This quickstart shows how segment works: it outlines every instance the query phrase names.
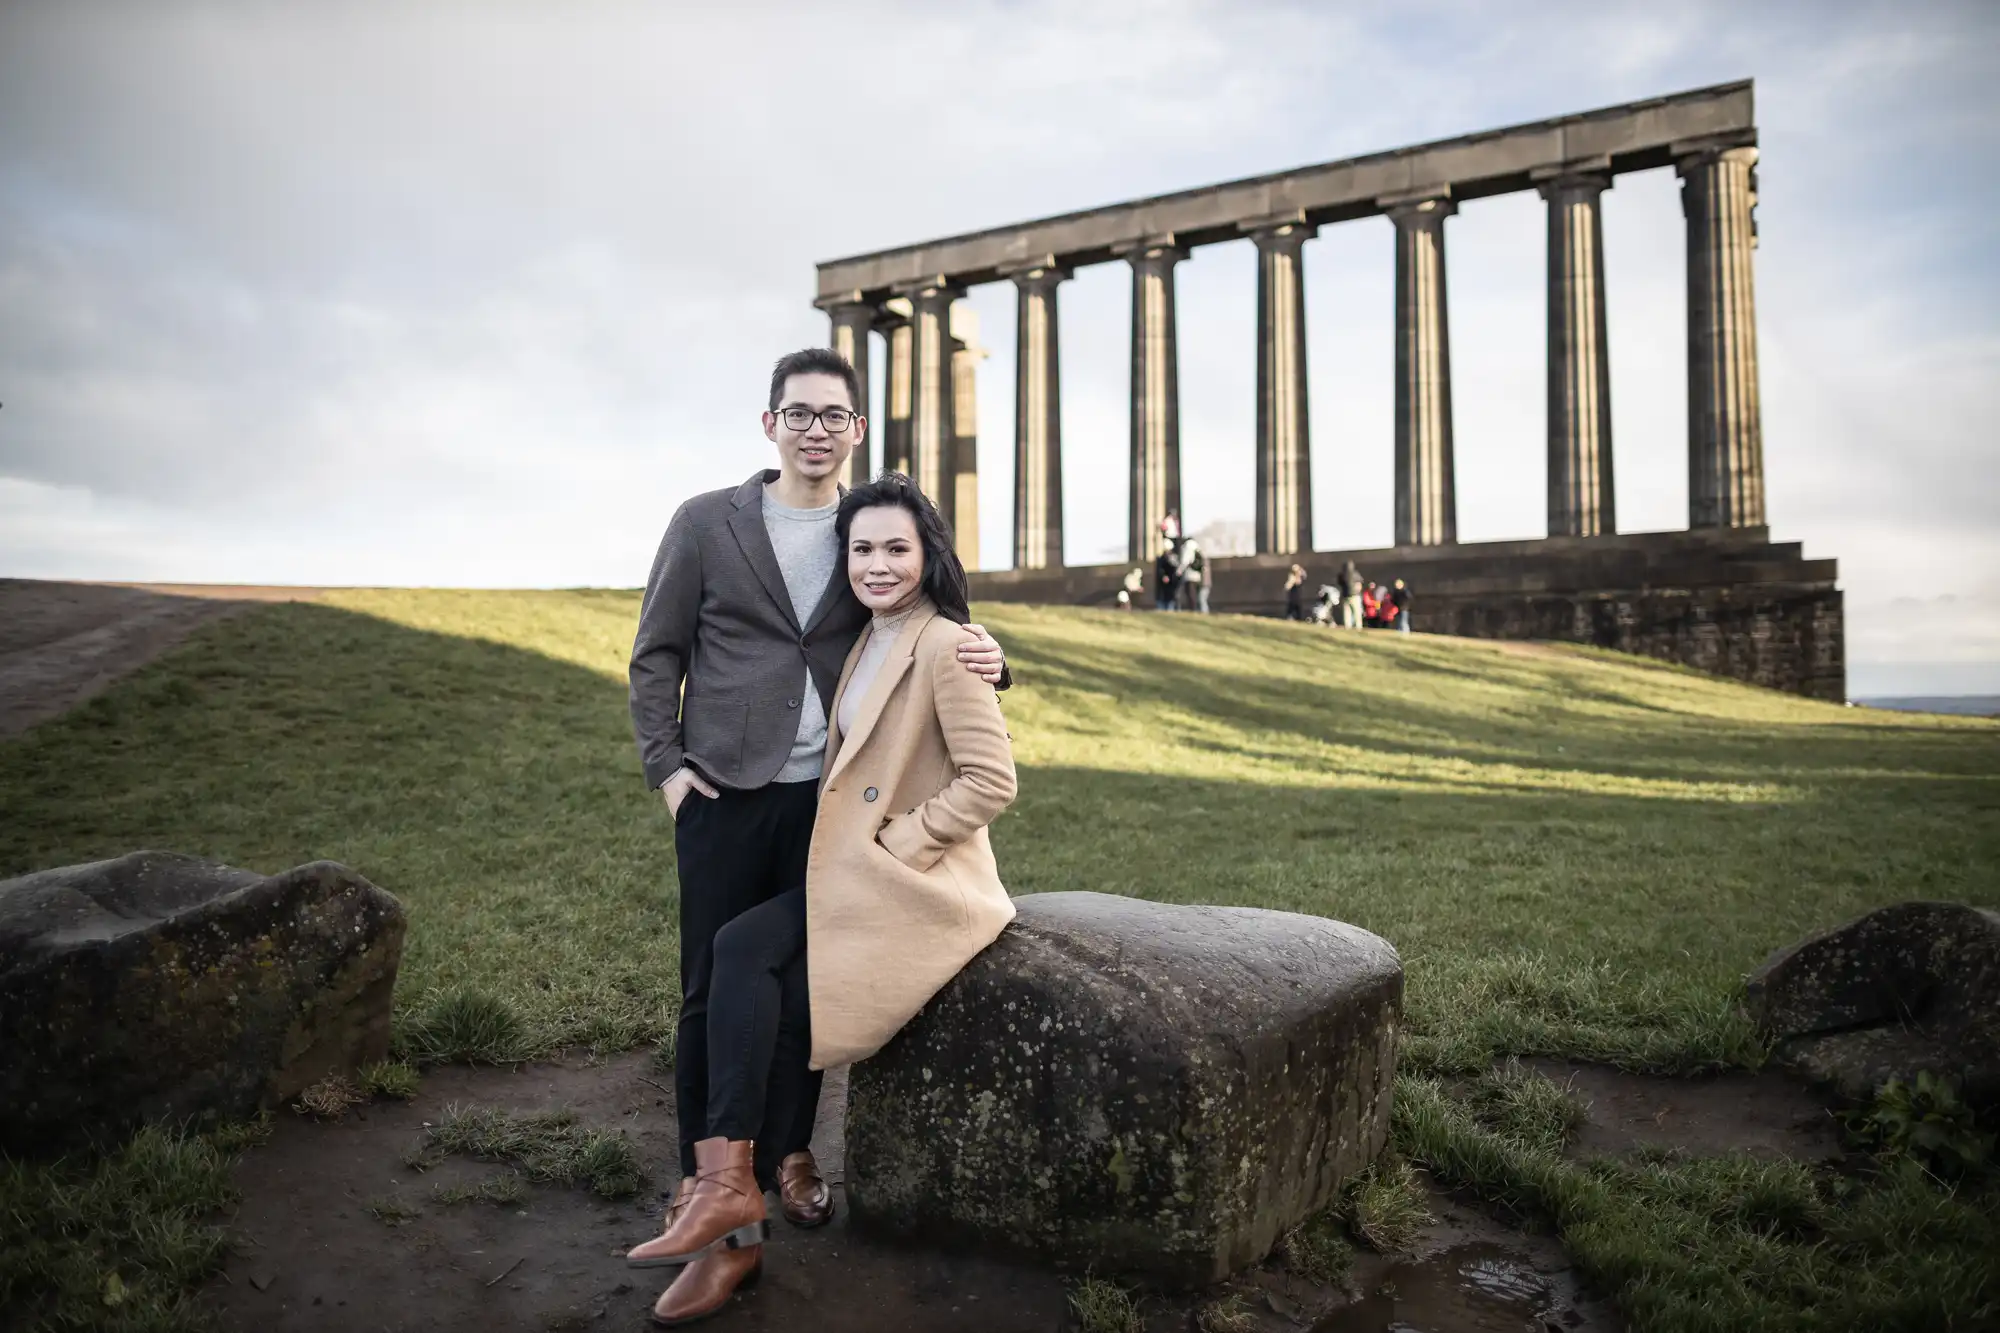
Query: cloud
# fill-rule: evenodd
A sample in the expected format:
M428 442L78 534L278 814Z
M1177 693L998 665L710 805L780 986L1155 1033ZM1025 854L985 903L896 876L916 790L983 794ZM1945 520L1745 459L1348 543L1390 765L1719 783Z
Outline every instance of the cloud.
M826 335L810 301L814 260L1754 74L1763 134L1758 272L1770 500L1776 535L1839 559L1852 608L1881 607L1908 585L1964 600L1907 640L1856 625L1855 655L1991 655L2000 610L1978 597L2000 507L1989 427L2000 404L2000 298L1991 248L2000 24L1987 6L1546 6L981 2L950 7L878 0L844 6L462 5L77 5L0 8L0 567L9 572L129 577L554 584L638 582L664 517L687 492L734 482L765 457L754 419L772 357ZM1449 226L1462 531L1468 538L1538 534L1542 521L1542 206L1526 195L1471 204ZM1324 546L1389 540L1390 230L1377 218L1328 229L1307 250L1317 532ZM1623 179L1605 199L1621 527L1685 523L1684 323L1677 185L1665 171ZM1254 268L1245 244L1201 250L1181 271L1182 374L1190 521L1249 515ZM1071 560L1122 545L1127 278L1106 265L1063 289L1064 405ZM992 354L980 374L985 558L1005 564L1012 427L1013 293L998 285L972 293Z

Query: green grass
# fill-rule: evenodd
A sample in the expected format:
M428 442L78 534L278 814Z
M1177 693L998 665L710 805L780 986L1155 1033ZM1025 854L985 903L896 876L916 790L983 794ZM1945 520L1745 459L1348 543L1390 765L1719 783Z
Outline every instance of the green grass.
M237 1197L230 1178L231 1152L247 1136L233 1132L227 1144L148 1126L116 1152L95 1159L29 1164L0 1159L0 1317L0 1326L36 1330L94 1329L117 1333L185 1333L206 1327L207 1319L192 1290L224 1264L228 1237L209 1215Z
M443 1206L453 1206L474 1201L481 1201L504 1207L515 1205L525 1198L526 1186L520 1175L510 1170L489 1175L470 1185L435 1186L432 1192L433 1201Z
M620 1132L585 1127L570 1109L515 1114L492 1108L464 1108L448 1106L441 1121L427 1130L427 1141L409 1164L422 1167L452 1153L509 1164L531 1180L563 1185L583 1184L604 1198L621 1199L634 1195L647 1179L627 1138Z
M1133 1292L1087 1272L1084 1277L1071 1282L1068 1300L1080 1333L1143 1333L1143 1319Z
M1175 901L1257 905L1334 916L1385 935L1407 967L1407 1073L1475 1079L1505 1055L1553 1054L1670 1073L1758 1063L1764 1053L1737 1004L1742 976L1775 947L1876 905L1919 896L2000 905L2000 728L1990 721L1847 710L1590 650L1333 632L1280 622L989 606L979 612L1007 648L1019 686L1005 697L1022 794L992 834L1004 877L1015 893L1083 888ZM669 1040L676 1011L676 887L669 820L637 779L623 681L637 594L353 591L316 604L270 606L220 624L74 713L0 746L0 875L160 846L272 871L324 856L353 866L404 900L412 920L396 1005L404 1058L510 1060L569 1043L616 1049ZM1492 1105L1471 1129L1539 1161L1547 1144L1494 1131ZM1644 1268L1625 1298L1634 1312L1669 1276ZM1635 1314L1642 1328L1702 1328L1695 1323Z
M1990 1182L1952 1187L1908 1162L1892 1163L1877 1176L1856 1178L1815 1170L1797 1163L1736 1157L1690 1159L1663 1152L1643 1153L1633 1160L1568 1161L1544 1144L1482 1124L1474 1104L1452 1098L1437 1079L1401 1076L1394 1110L1397 1142L1447 1182L1465 1186L1528 1221L1556 1227L1579 1268L1613 1295L1636 1329L1878 1332L1989 1329L2000 1314L2000 1188Z

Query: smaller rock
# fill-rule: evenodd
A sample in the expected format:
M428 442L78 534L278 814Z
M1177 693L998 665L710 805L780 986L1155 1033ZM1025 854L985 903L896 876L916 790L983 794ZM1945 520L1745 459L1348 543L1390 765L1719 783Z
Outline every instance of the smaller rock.
M1923 1070L1958 1082L1962 1100L1973 1106L2000 1107L2000 912L1947 902L1911 901L1882 908L1775 952L1748 980L1746 1002L1754 1023L1776 1043L1775 1057L1781 1067L1813 1083L1825 1085L1849 1102L1865 1103L1892 1077L1908 1082Z
M272 877L170 852L138 852L112 860L55 869L0 882L0 1134L0 1150L20 1153L56 1150L125 1133L142 1122L242 1118L284 1104L333 1074L348 1074L387 1055L392 995L405 931L405 913L396 899L345 866L317 861Z

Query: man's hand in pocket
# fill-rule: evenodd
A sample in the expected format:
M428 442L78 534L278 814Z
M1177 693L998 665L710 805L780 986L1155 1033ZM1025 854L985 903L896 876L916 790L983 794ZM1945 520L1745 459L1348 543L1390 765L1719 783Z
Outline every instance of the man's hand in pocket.
M677 822L680 808L690 790L698 791L708 799L715 799L719 793L692 770L684 766L675 772L660 788L671 817Z

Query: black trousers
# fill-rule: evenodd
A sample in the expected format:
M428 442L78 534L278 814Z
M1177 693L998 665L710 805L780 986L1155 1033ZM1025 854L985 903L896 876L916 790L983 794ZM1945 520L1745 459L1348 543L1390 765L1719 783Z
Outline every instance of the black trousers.
M745 1079L744 1092L761 1083L763 1096L755 1133L730 1136L755 1138L759 1182L771 1188L781 1158L809 1146L823 1076L807 1068L810 1050L804 948L804 890L807 856L816 808L817 782L774 784L748 791L723 790L715 799L691 791L681 805L675 831L680 887L680 955L684 999L677 1032L676 1099L682 1172L694 1174L693 1143L724 1132L711 1123L712 1074L718 1058L762 1066L759 1076ZM796 890L797 948L778 973L778 1000L768 1037L753 1024L750 1039L711 1049L719 935L739 917ZM765 936L785 915L761 916L733 938L740 947L731 951L730 990L721 1031L740 1031L743 1008L768 1001L768 990L744 999L737 963L750 955L771 956Z
M708 1017L709 1083L708 1134L735 1140L758 1138L769 1108L788 1099L769 1096L771 1087L788 1079L776 1066L810 1058L810 1006L805 984L806 889L801 885L746 911L722 927L714 941Z

